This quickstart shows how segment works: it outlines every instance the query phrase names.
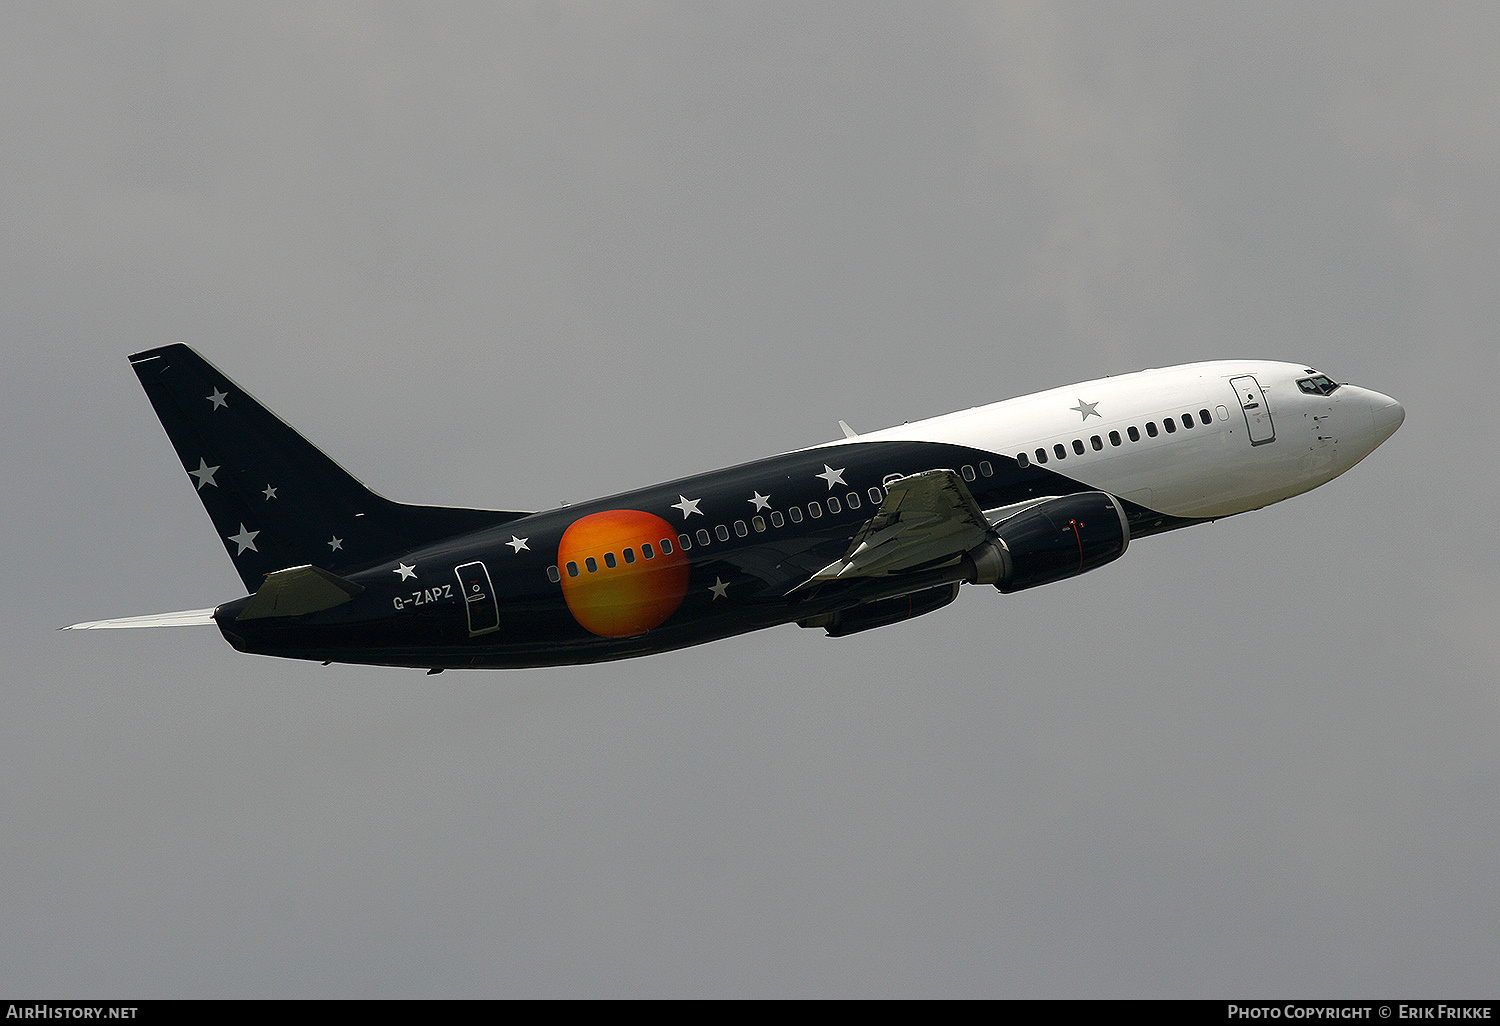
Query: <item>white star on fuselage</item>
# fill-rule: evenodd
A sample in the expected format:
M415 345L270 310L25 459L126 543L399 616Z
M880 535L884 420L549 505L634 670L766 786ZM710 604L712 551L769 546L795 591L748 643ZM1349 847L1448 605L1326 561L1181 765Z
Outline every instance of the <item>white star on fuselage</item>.
M716 576L714 584L709 589L713 595L713 600L727 597L727 590L728 584Z
M338 551L342 549L342 540L336 536L332 536L330 541L327 543L332 551Z
M213 404L211 412L223 407L227 407L227 393L222 392L215 388L214 392L205 398Z
M269 484L262 493L268 501L277 497L277 489Z
M847 485L842 476L846 468L840 468L836 470L824 463L824 472L815 476L826 481L829 489L831 492L835 484Z
M204 459L200 457L200 465L198 469L189 471L190 475L198 478L197 488L200 490L206 485L218 487L213 476L221 468L217 466L209 467Z
M679 495L680 502L676 504L672 504L673 508L678 508L682 513L685 521L691 514L703 515L699 507L699 503L703 500L697 499L688 500L684 495Z
M1087 403L1080 399L1078 406L1070 408L1073 412L1080 412L1082 419L1086 421L1090 415L1102 417L1096 410L1098 403Z
M253 541L260 531L249 531L241 522L239 533L235 535L227 536L227 540L235 542L238 547L237 555L243 554L246 550L259 551Z
M513 535L510 541L505 543L511 547L515 553L525 550L529 551L528 538L520 538Z
M412 578L416 576L414 565L409 566L401 562L393 572L397 573L402 581Z
M754 504L754 510L759 511L768 508L770 504L769 500L770 496L763 496L756 490L748 501Z

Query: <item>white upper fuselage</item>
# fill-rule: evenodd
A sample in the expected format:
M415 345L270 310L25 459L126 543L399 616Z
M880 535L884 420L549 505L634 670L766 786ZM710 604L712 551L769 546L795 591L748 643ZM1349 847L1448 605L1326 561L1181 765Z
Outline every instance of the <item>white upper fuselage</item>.
M1191 518L1221 517L1257 508L1320 486L1356 464L1401 426L1405 410L1388 395L1345 384L1326 395L1298 385L1319 374L1301 364L1245 360L1208 362L1147 370L1080 383L832 442L827 446L876 441L919 440L966 445L1040 465L1094 488L1172 516Z

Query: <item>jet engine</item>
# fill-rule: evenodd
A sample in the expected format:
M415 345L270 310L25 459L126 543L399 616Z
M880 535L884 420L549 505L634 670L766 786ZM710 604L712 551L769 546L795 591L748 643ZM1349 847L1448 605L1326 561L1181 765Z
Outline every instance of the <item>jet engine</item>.
M962 562L969 583L990 584L1007 594L1075 576L1113 561L1124 553L1129 543L1129 523L1119 501L1107 493L1091 491L1049 499L1027 508L997 524L994 538L967 553Z

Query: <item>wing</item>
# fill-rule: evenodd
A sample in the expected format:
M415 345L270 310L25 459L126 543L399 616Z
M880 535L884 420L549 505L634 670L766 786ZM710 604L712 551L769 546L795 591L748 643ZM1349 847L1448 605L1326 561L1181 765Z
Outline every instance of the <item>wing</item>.
M798 587L831 580L898 575L937 566L956 559L986 541L991 527L961 478L952 470L938 469L904 477L889 484L883 504L854 539L845 555L824 567Z

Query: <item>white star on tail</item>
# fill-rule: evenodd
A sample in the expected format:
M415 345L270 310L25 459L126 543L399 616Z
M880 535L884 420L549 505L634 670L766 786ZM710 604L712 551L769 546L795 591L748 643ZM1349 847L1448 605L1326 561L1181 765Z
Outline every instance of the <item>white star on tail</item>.
M331 551L338 551L342 549L342 540L336 536L332 536L330 541L326 543L330 546Z
M211 412L223 407L227 407L227 393L222 392L215 388L214 392L205 398L213 404Z
M190 475L198 478L197 488L201 490L204 485L217 486L213 475L221 468L217 466L209 467L204 459L200 457L200 465L198 469L189 471Z
M235 542L238 547L237 555L242 555L246 550L259 551L253 541L261 531L249 531L241 522L238 535L227 536L227 540Z

